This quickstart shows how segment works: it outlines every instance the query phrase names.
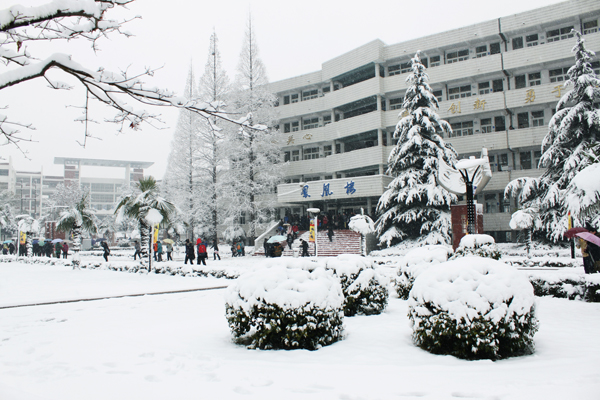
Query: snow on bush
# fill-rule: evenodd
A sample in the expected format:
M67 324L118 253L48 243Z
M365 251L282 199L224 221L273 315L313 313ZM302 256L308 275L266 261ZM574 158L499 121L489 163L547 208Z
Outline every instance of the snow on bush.
M584 300L588 302L600 302L600 275L596 274L586 275L564 272L550 274L546 272L534 271L528 271L529 279L533 286L535 295L538 296L550 296L558 298L566 298L570 300Z
M344 306L344 312L345 316L353 316L357 314L363 314L367 315L380 314L387 306L389 295L387 280L379 274L373 269L369 259L356 255L341 255L335 258L331 258L327 260L327 268L333 270L335 275L339 278L345 299Z
M435 354L446 354L465 359L498 359L532 353L534 348L533 336L538 331L538 322L535 316L535 300L532 286L525 275L520 273L513 268L501 262L481 257L468 256L430 267L415 280L408 304L413 331L413 340L418 346Z
M305 262L305 268L289 267L271 262L268 266L241 275L228 289L226 295L226 316L236 343L243 344L250 348L269 349L301 349L315 350L340 340L343 332L343 309L344 299L339 281L328 271L321 267L315 267L309 262ZM294 261L297 265L302 262Z
M403 258L399 265L398 276L396 279L396 288L399 298L407 301L409 293L412 288L414 281L419 274L430 266L441 263L446 262L448 258L453 252L451 247L443 245L427 245L413 249L408 252Z
M459 245L451 259L455 259L469 255L491 258L497 260L501 259L501 253L500 253L493 237L489 235L481 234L466 234L461 240Z

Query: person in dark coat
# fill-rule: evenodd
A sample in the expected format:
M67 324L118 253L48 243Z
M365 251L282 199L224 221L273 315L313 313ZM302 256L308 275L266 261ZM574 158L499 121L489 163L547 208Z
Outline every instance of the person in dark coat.
M292 249L292 245L294 240L294 236L293 233L288 233L286 242L287 242L289 249Z
M218 243L217 239L215 239L212 244L212 246L211 246L214 252L213 255L213 260L215 260L218 258L220 261L221 259L219 253Z
M135 261L136 259L136 257L142 258L141 251L141 246L139 242L140 241L135 241L134 247L135 249L134 256L133 256Z
M332 239L334 235L333 227L333 223L330 221L328 225L328 231L327 235L329 239L330 242L332 242Z
M50 241L45 241L44 246L44 251L47 257L50 258L51 256L53 247Z
M302 239L301 238L302 257L308 257L310 256L308 252L308 248L309 246L308 242Z
M11 255L14 254L15 250L15 247L13 243L11 243L13 242L9 243L9 251Z
M56 258L60 258L61 257L62 247L61 242L57 242L55 245L55 254Z
M191 265L193 265L195 258L195 253L193 244L191 243L189 239L186 239L185 248L185 259L184 264L188 264L187 263L189 259Z
M110 254L110 250L108 245L106 241L102 241L101 243L101 247L104 249L103 256L106 262L108 262L108 255Z

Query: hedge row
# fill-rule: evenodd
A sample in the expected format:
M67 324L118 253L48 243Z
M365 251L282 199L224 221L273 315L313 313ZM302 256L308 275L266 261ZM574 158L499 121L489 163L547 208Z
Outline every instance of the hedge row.
M551 276L547 274L538 274L530 272L529 279L533 286L535 296L551 296L559 298L566 298L570 300L581 300L589 302L600 302L600 275L583 275L562 273Z

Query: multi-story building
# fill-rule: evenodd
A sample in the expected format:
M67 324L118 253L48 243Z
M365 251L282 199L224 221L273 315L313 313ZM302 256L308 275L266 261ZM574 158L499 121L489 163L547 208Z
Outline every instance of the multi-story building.
M90 189L90 203L100 218L114 213L119 198L123 187L129 187L130 183L143 178L145 169L151 166L154 162L148 162L113 160L56 157L54 163L64 165L64 172L62 176L52 176L43 174L43 171L31 172L19 171L15 169L10 158L7 162L0 163L0 191L8 190L16 194L15 212L21 214L29 214L36 218L46 214L52 220L56 219L60 210L54 210L48 204L48 200L56 190L59 183L70 184L77 183ZM84 176L80 174L84 166L89 167L124 168L124 174L122 178Z
M376 40L324 63L319 71L272 83L269 88L279 97L280 130L285 134L284 156L287 162L286 183L278 186L278 201L292 213L303 213L306 208L316 207L333 213L362 208L373 216L379 198L392 178L386 175L388 157L395 143L393 133L402 111L403 96L407 88L406 78L411 72L410 60L418 50L427 69L432 89L440 104L438 114L452 125L453 134L445 139L454 146L461 158L480 155L482 147L488 148L494 176L477 200L484 208L484 229L500 242L514 239L508 223L516 205L503 197L504 187L516 177L538 177L544 171L538 168L541 145L558 100L565 91L563 84L574 61L572 50L575 40L572 29L582 32L588 49L600 53L600 2L593 0L574 0L392 45ZM600 72L600 62L594 59L593 66L596 73Z

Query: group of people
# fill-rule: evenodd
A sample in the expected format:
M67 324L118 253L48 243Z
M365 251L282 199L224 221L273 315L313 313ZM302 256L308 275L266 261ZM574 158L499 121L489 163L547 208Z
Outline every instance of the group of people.
M2 250L2 254L5 255L13 255L16 249L14 244L11 240L9 243L3 243Z
M160 240L157 240L154 244L153 248L154 252L154 260L158 262L163 262L162 255L164 251L167 256L167 261L172 261L173 246L172 242L165 241L164 247ZM136 253L133 255L135 260L135 254L139 254L141 259L141 247L137 241L136 244ZM138 252L138 247L140 248Z
M66 259L69 251L69 244L65 241L61 242L57 242L53 245L50 240L40 242L36 240L32 245L32 250L33 256L41 257L42 256L61 258ZM9 243L3 243L2 250L2 254L6 255L11 254L9 255L15 254L16 248L12 241ZM18 250L20 256L27 256L27 249L25 244L20 244Z
M187 264L188 260L193 266L195 258L197 261L197 265L201 264L206 265L206 261L208 258L208 243L205 242L200 238L196 240L196 245L194 246L193 242L186 238L185 249L185 257L184 264ZM213 260L221 260L219 252L218 242L215 238L212 243L211 247L213 250Z

